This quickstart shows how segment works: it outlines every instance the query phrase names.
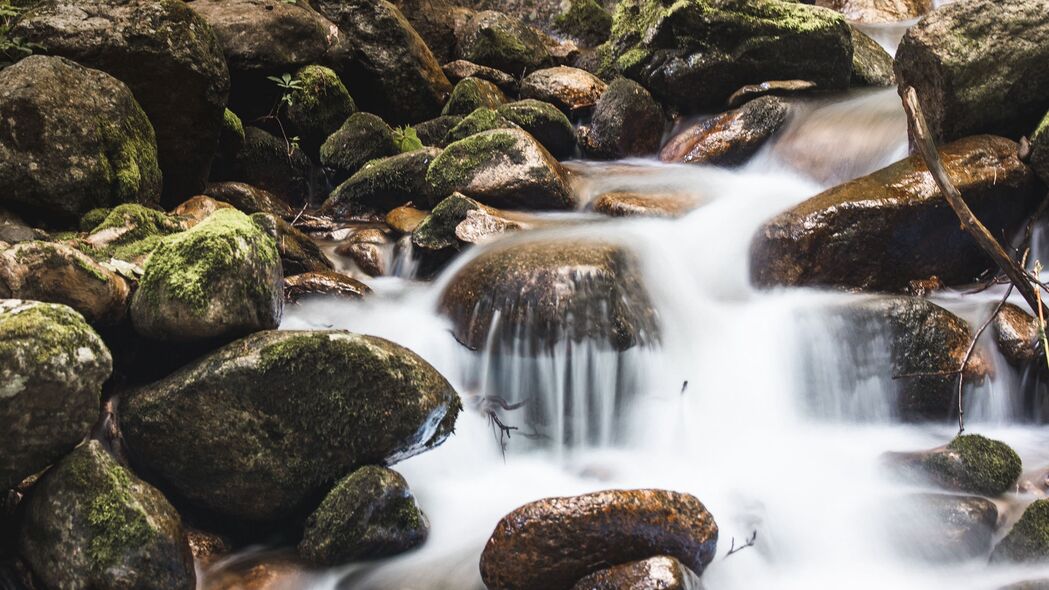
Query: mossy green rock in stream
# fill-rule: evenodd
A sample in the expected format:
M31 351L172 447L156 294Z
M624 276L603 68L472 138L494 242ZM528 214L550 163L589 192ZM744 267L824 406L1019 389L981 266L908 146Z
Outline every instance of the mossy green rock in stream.
M443 197L458 192L491 206L514 209L572 209L576 202L567 183L564 172L554 157L528 133L519 129L497 129L477 134L451 144L434 160L426 174L426 179L433 188L433 194Z
M392 556L412 549L422 544L427 538L429 525L411 493L404 478L395 471L383 467L365 466L339 481L307 520L303 539L298 548L301 556L314 564L334 566L360 560Z
M461 404L455 391L436 370L412 352L386 340L339 331L265 331L238 340L161 381L131 393L122 404L122 428L134 457L180 494L201 505L230 516L257 521L281 518L303 508L303 503L328 490L334 481L363 465L392 463L437 445L451 435Z
M1032 148L1032 152L1030 162L1032 167L1044 183L1049 184L1049 111L1045 116L1030 137Z
M497 113L528 132L554 156L560 160L573 156L576 146L576 135L574 127L562 111L550 103L534 99L525 99L502 105L496 109Z
M134 588L147 588L159 590L193 590L196 586L193 558L177 512L160 492L141 480L120 464L96 440L89 440L63 459L34 486L28 500L19 543L20 553L37 576L50 588L88 588L102 590L124 590Z
M458 57L479 65L491 67L515 76L522 76L531 71L551 65L552 58L541 36L534 30L512 16L491 9L476 13L464 26L459 34Z
M279 254L273 237L266 233L246 215L231 208L218 210L189 230L162 238L144 264L145 271L131 304L131 319L137 333L155 340L179 342L187 342L236 337L250 332L278 327L282 310L282 273Z
M603 59L602 76L610 79L619 74L640 82L662 102L682 110L691 111L722 106L727 98L741 86L773 80L801 79L814 81L822 89L843 89L849 86L852 69L852 44L849 26L841 15L831 10L803 4L776 0L623 0L615 10L610 40L600 48Z
M427 182L427 171L442 151L437 148L426 148L371 161L347 180L335 188L321 208L323 214L346 218L372 213L384 213L410 202L419 207L429 207L435 202L432 188Z
M458 82L455 86L447 104L442 111L442 115L467 115L479 108L486 108L493 109L507 102L507 98L497 86L489 81L468 77Z
M517 125L490 108L482 107L472 112L450 130L444 140L447 145L484 131L495 129L508 129L519 128Z
M5 426L4 436L0 438L0 490L8 489L62 457L86 435L99 414L101 386L110 375L112 364L110 353L100 338L75 311L63 305L8 299L0 300L0 420Z
M589 46L595 46L607 40L611 32L612 24L612 15L596 0L569 0L568 8L554 19L554 26L559 32L577 39Z
M462 243L456 234L456 228L466 218L470 211L483 211L489 215L498 216L500 212L463 195L456 193L441 201L415 229L412 233L412 243L417 247L425 251L437 252L451 248L458 249Z
M945 447L928 453L922 460L922 470L931 480L948 489L994 497L1011 490L1021 474L1022 466L1020 458L1014 450L1004 443L977 435L960 435Z
M320 161L324 167L330 171L332 183L339 184L349 178L371 160L397 155L399 151L394 136L394 130L379 117L373 114L360 112L348 117L336 131L326 139L320 149Z
M356 106L349 93L334 71L323 66L311 65L299 70L294 77L300 87L290 93L291 102L287 105L286 114L291 134L299 137L303 149L312 157L317 158L321 146L330 135L338 130L343 124L356 110Z
M1034 502L1027 507L1020 519L994 549L991 558L993 562L1042 562L1049 561L1049 500L1041 499Z
M177 218L164 212L134 204L124 204L109 210L101 221L87 230L88 235L83 241L81 247L89 254L102 261L107 261L111 258L141 264L157 245L163 237L183 230L184 228ZM83 226L88 223L88 215L80 221Z
M160 201L161 180L153 128L130 91L123 83L103 72L86 68L64 58L32 56L0 71L0 118L5 122L0 129L0 205L24 213L26 217L73 225L80 216L93 209L131 202L155 205Z
M876 41L855 26L850 26L853 45L853 57L852 82L853 86L870 86L881 87L892 86L895 82L895 78L893 57Z

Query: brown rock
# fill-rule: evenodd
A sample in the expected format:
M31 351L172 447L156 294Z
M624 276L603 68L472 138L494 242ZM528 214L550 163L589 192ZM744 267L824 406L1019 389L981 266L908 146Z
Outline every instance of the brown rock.
M589 126L583 134L586 151L593 157L615 159L636 156L648 156L658 151L662 138L665 122L663 111L649 92L637 82L624 78L616 78L599 98Z
M594 107L607 88L607 84L592 74L582 69L563 66L534 71L522 80L520 91L521 98L530 98L544 101L553 104L570 115L579 111Z
M322 295L332 295L354 299L360 299L372 291L363 283L346 275L332 271L320 271L316 272L310 272L284 278L284 292L285 300L290 303L296 303L309 296Z
M674 557L658 556L647 559L619 565L590 574L575 584L571 590L701 590L702 586L698 576Z
M287 218L295 215L295 211L286 203L268 191L240 182L215 182L207 185L203 194L213 198L230 204L243 212L250 214L261 212L275 215L279 217Z
M335 250L336 254L350 258L354 261L361 271L370 276L382 276L386 274L386 257L385 252L391 241L381 229L367 228L355 232L346 240L337 246Z
M661 217L674 218L683 216L697 207L700 203L699 199L691 195L679 193L653 194L625 192L609 192L599 196L592 201L590 206L593 211L613 217Z
M1011 364L1020 365L1030 362L1043 354L1040 349L1038 320L1016 305L1007 302L994 318L993 325L996 343L1000 352Z
M815 5L839 11L850 20L865 23L881 23L901 21L920 17L933 9L933 0L816 0Z
M419 224L427 217L428 213L424 211L408 206L402 206L392 210L386 215L385 222L393 229L403 234L411 234Z
M660 151L660 161L668 162L736 166L742 164L752 156L786 123L789 113L789 107L777 97L765 96L748 102L738 109L721 114L691 126L674 136Z
M817 85L813 82L805 80L777 80L743 86L729 97L727 104L730 108L736 108L754 99L764 96L791 96L808 92L816 89Z
M198 195L184 202L170 212L172 214L181 217L184 225L187 229L195 225L206 218L219 209L226 208L232 208L232 205L215 199L208 196Z
M517 93L519 84L514 77L497 69L472 63L466 60L456 60L443 65L442 69L450 81L454 84L465 78L471 77L487 81L494 84L502 91L508 93Z

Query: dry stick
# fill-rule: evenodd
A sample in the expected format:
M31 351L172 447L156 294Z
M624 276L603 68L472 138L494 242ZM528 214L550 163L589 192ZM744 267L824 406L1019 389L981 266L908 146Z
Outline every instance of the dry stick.
M964 376L964 372L975 349L976 345L982 334L997 316L1007 301L1013 290L1014 286L1010 285L1005 294L995 307L993 311L975 333L968 347L965 355L958 370L957 389L957 398L959 409L958 417L959 429L958 434L960 435L965 432L964 419L964 406L963 402Z

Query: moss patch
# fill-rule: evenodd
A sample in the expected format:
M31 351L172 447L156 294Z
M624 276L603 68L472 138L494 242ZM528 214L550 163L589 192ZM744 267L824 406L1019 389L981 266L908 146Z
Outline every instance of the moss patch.
M991 558L995 561L1049 561L1049 500L1043 499L1034 502L1027 508L1020 519L995 549Z
M435 195L448 195L465 187L476 172L483 166L501 157L509 157L515 161L521 160L521 156L516 149L517 140L514 135L497 131L493 131L474 135L449 145L431 164L426 175L427 181L433 186Z
M590 45L597 45L607 40L611 32L612 24L612 16L595 0L570 0L569 8L557 16L554 21L554 27L559 31L565 34L576 38Z
M57 366L62 367L74 365L77 351L86 346L93 348L101 346L97 335L77 312L64 305L25 301L7 300L0 308L0 358L25 359L20 364L23 370L37 370L46 366Z
M1006 444L977 435L962 435L955 438L947 447L947 453L933 453L925 465L938 479L950 481L963 491L990 496L997 496L1009 490L1015 483L1021 474L1022 466L1019 456Z
M506 97L499 88L489 81L468 77L459 81L454 88L452 94L443 110L441 115L465 115L471 113L477 109L485 107L493 109L506 102Z

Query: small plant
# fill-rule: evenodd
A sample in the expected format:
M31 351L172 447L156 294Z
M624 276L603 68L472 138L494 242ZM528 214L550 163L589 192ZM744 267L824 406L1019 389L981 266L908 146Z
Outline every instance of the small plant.
M403 153L414 151L424 147L414 128L410 126L403 126L394 130L394 140L400 152Z
M24 12L25 9L11 4L10 0L0 0L0 69L18 60L31 54L36 46L20 37L12 36L10 32Z
M281 77L269 76L267 78L275 83L282 91L282 95L279 102L280 104L293 105L293 95L295 91L304 90L300 80L288 73L284 73Z

